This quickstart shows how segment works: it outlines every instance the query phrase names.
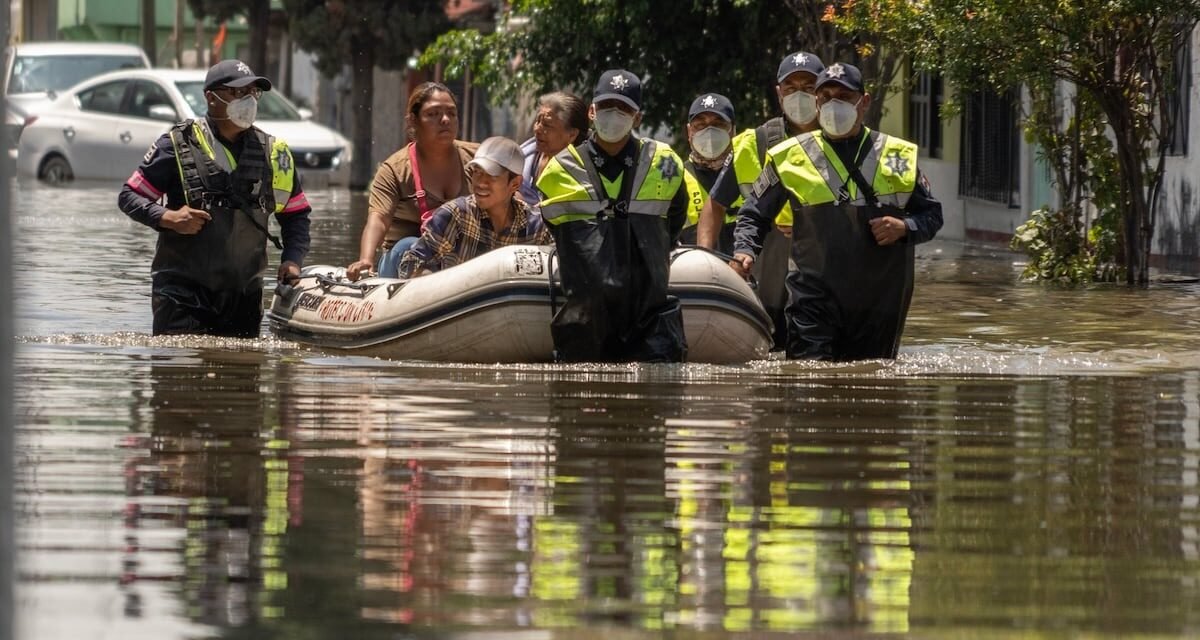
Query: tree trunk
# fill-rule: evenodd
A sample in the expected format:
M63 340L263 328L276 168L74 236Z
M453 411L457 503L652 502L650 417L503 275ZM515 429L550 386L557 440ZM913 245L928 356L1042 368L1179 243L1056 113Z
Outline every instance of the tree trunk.
M141 45L147 56L152 67L157 66L157 50L156 23L155 0L141 0Z
M372 158L373 85L375 61L373 50L368 46L358 46L352 53L352 105L353 119L352 130L353 158L348 186L353 190L363 190L367 188L372 178L373 163Z
M270 0L253 0L247 8L247 19L249 30L249 60L246 61L256 74L263 75L269 74L268 63L268 49L270 30ZM278 79L272 79L273 83Z
M1125 211L1123 217L1124 228L1123 232L1126 258L1126 284L1147 285L1149 280L1149 244L1146 240L1154 234L1148 216L1148 205L1143 179L1145 169L1142 155L1144 151L1138 140L1134 116L1126 109L1106 108L1114 135L1120 172L1121 191L1124 196Z

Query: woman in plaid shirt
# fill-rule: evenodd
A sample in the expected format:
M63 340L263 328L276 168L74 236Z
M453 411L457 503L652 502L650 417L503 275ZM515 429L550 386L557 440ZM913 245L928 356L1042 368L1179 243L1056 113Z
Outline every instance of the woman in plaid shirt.
M553 244L553 240L540 215L534 213L526 203L515 197L521 186L524 157L516 143L504 137L493 137L484 141L468 165L472 180L472 194L446 203L436 210L418 241L402 257L399 266L399 278L409 278L455 266L501 246L526 244L535 245Z

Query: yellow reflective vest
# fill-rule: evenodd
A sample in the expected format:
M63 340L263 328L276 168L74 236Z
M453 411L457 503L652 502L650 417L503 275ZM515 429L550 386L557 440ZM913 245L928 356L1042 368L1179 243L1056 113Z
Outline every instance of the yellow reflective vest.
M286 142L253 128L247 135L261 134L265 139L263 146L266 150L272 174L271 185L274 211L266 213L280 213L289 201L295 180L295 168L292 155ZM238 164L230 150L220 143L210 128L206 119L199 118L192 121L192 138L197 142L196 147L220 169L232 175ZM184 167L180 161L179 144L173 129L171 139L176 151L175 155L179 169L181 182L184 187L185 199L190 206L199 206L199 203L191 202L192 197L187 187L188 181ZM215 153L218 148L223 153Z
M537 186L544 196L539 206L548 224L557 225L577 220L594 219L608 210L611 202L619 197L624 179L631 179L627 171L611 183L598 173L590 157L580 154L574 145L569 146L550 160L537 181ZM639 150L627 210L628 214L659 216L665 219L672 199L684 180L683 162L667 144L648 139L638 139Z
M841 202L856 206L864 206L868 204L854 180L850 178L848 171L821 131L790 138L768 150L768 155L782 183L802 206L814 206ZM878 203L903 209L915 188L917 177L917 147L914 143L881 133L874 137L869 129L862 144L874 142L864 155L860 168L863 177L870 180ZM786 227L793 225L793 218L790 207L784 207L776 219L778 225Z

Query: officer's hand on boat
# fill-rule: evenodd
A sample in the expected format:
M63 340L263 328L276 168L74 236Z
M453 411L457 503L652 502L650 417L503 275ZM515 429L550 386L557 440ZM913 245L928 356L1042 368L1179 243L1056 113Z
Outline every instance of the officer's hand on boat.
M281 263L278 271L277 278L278 282L286 284L293 285L299 281L301 272L299 265L292 261L286 261Z
M729 261L729 266L735 270L738 274L744 278L749 278L755 258L750 255L742 253L735 253L732 260Z
M346 276L352 281L356 281L365 276L369 277L373 269L373 265L370 261L364 260L359 260L346 267Z
M184 235L192 235L198 233L211 218L209 214L203 210L184 205L178 209L165 211L159 221L160 227L168 229Z

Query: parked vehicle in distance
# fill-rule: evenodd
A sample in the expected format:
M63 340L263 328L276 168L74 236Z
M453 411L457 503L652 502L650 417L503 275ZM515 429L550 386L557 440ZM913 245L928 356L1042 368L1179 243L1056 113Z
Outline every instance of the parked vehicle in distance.
M96 75L122 69L150 68L150 64L144 51L136 45L115 43L79 42L32 42L9 46L5 49L3 82L7 105L5 132L10 156L15 155L17 142L24 125L55 100L60 92Z
M125 180L136 169L151 144L175 122L206 115L207 106L203 93L205 70L146 69L111 72L83 82L67 90L25 127L20 139L17 167L18 175L35 177L51 183L74 179ZM259 102L256 126L288 143L306 189L348 183L351 144L342 134L311 121L277 91L264 92Z

